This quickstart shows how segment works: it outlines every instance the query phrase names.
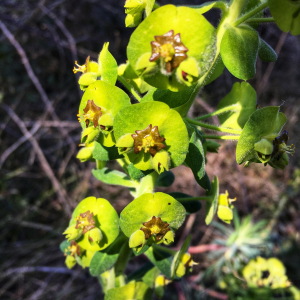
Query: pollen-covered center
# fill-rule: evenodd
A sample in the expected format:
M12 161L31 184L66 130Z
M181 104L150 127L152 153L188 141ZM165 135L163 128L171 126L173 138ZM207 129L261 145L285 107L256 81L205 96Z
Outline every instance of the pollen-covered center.
M179 66L181 62L185 60L187 57L188 48L182 43L181 38L179 33L174 36L174 31L170 29L170 31L161 36L155 36L155 41L151 41L152 54L149 60L152 62L156 61L162 57L167 72L170 73Z
M72 241L70 246L65 250L65 252L66 256L68 252L69 254L67 255L73 256L75 258L76 253L79 257L80 255L80 246L74 241Z
M145 239L148 239L151 235L155 236L156 241L157 241L161 240L170 229L169 224L165 222L162 221L160 217L156 218L154 215L151 220L142 224L144 227L139 228L144 232L145 236Z
M93 100L88 100L87 103L86 107L83 109L84 113L83 115L82 113L83 118L86 123L87 128L88 127L90 122L92 121L95 128L98 126L99 118L100 118L102 114L101 109L100 107L96 106ZM79 122L81 122L81 117L80 112L77 114Z
M82 229L82 234L84 234L95 227L95 222L93 218L93 213L90 213L89 209L87 212L83 213L82 213L74 219L77 221L75 229Z
M74 66L73 71L75 75L77 72L86 73L87 71L89 62L90 56L88 56L84 65L80 65L76 62L78 61L75 61L75 66L76 64L77 68Z
M143 130L139 130L135 131L136 133L137 134L132 134L132 138L134 139L134 150L137 155L140 151L144 150L145 153L149 152L153 158L157 152L165 148L167 146L163 143L165 140L165 138L161 137L158 130L158 126L154 126L152 129L152 124L151 124Z

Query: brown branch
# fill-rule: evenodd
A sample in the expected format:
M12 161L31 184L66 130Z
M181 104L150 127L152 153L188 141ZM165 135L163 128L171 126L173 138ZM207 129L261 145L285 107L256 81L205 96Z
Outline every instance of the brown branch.
M62 127L77 128L81 128L80 124L79 122L69 121L24 121L25 126L28 127L34 126L35 124L39 124L40 127Z
M0 20L0 27L2 30L4 34L15 48L20 56L29 77L41 96L42 100L46 106L47 110L51 113L52 116L55 121L60 121L47 95L40 83L33 70L30 64L25 52L21 46L4 24ZM63 136L64 137L70 141L71 148L75 153L76 147L76 146L64 128L60 128Z
M56 177L41 149L36 139L30 133L27 129L25 125L19 117L12 111L10 107L4 104L2 106L7 112L18 126L24 135L31 143L35 151L40 162L42 168L45 173L51 182L57 194L58 194L60 203L63 204L64 209L67 215L70 216L71 214L71 207L70 203L71 203L65 191L60 184Z
M32 136L35 134L40 127L40 124L35 124L34 126L29 133L29 135L28 136L24 136L24 135L19 139L12 145L4 151L0 158L0 169L5 161L9 155L13 153L17 148L25 142Z
M189 248L188 252L192 254L196 254L211 251L218 250L224 248L224 246L213 244L209 244L207 245L203 245L193 246L189 247Z

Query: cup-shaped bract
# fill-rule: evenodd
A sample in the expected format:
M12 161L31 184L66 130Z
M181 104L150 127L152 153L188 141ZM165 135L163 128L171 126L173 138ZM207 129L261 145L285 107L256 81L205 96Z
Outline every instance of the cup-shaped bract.
M168 89L176 92L184 89L195 83L209 68L214 59L215 51L215 29L205 18L201 13L194 9L186 7L176 7L172 5L167 5L157 9L147 18L142 22L132 35L127 49L127 53L129 61L133 68L139 76L148 83L153 86L160 89Z
M161 102L145 102L126 107L117 114L114 120L114 135L116 139L116 145L124 155L129 162L133 163L136 168L144 171L154 169L159 173L165 170L181 165L185 159L188 149L189 139L186 127L181 117L178 112L169 108L169 106Z
M76 242L82 249L93 251L99 251L109 246L117 237L119 233L119 218L117 213L110 203L106 200L102 198L88 197L81 201L74 210L69 226L64 233L69 240L76 240ZM73 233L77 230L77 234Z
M114 123L114 119L117 113L123 108L130 105L130 99L127 94L117 87L99 80L89 85L83 96L80 104L78 117L83 129L82 138L86 146L95 140L105 146L110 147L114 145L115 143L113 132Z
M259 109L252 114L245 125L238 141L236 152L236 158L238 165L248 161L253 162L258 162L267 163L275 159L279 160L285 151L289 152L289 150L294 150L286 146L285 142L287 142L288 137L279 137L282 128L288 119L283 113L279 112L280 107L264 107L266 108Z
M133 247L140 246L137 244L143 245L150 237L154 243L162 242L170 237L166 234L171 231L174 232L181 226L185 218L186 212L182 204L169 195L160 192L154 193L156 194L147 193L137 198L125 207L120 216L120 225L121 229L126 236L130 237L132 236L131 246ZM138 242L134 243L135 238Z

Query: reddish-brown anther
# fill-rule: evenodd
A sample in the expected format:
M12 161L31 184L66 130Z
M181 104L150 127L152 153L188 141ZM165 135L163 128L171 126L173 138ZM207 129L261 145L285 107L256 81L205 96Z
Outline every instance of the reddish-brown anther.
M75 257L75 255L76 253L79 257L80 255L80 246L73 240L72 242L71 240L71 244L68 248L70 251L70 255L74 257Z
M158 126L154 126L152 129L152 124L149 125L149 126L142 130L135 130L136 134L132 134L132 138L134 139L134 151L137 155L143 148L145 153L149 152L150 153L153 158L157 152L165 148L167 146L166 145L162 143L165 141L165 138L161 137L158 130Z
M170 31L161 36L155 36L155 41L151 41L152 54L149 60L152 62L156 61L161 58L163 58L166 64L166 69L168 73L171 73L174 69L178 67L182 61L183 61L189 56L185 53L189 51L187 47L182 43L181 38L179 33L174 36L174 31L170 29Z
M146 227L144 227L139 228L144 232L145 236L145 239L147 239L154 234L156 241L160 241L170 229L169 224L165 222L162 221L160 217L156 218L154 215L151 220L142 224Z
M89 126L89 122L92 121L95 128L98 126L98 121L102 114L101 109L100 107L96 106L93 100L88 100L87 103L86 107L82 110L84 111L83 117L87 127ZM79 122L81 122L80 115L78 114L79 119L78 117Z
M89 209L87 212L83 213L82 213L74 219L77 221L75 228L78 229L83 229L82 234L84 234L90 230L95 227L95 222L93 218L93 213L90 213Z

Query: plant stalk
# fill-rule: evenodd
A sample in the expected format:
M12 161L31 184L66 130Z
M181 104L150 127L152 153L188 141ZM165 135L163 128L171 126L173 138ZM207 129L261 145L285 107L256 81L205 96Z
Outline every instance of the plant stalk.
M266 1L251 11L247 13L237 20L232 23L232 25L236 27L237 26L244 22L259 12L264 9L268 6L268 1Z
M141 101L141 97L139 95L134 89L126 80L126 79L121 76L118 75L118 79L125 87L135 98L136 100L140 102Z
M208 114L195 118L194 120L201 120L206 119L213 116L219 115L226 112L231 111L236 111L236 108L239 106L236 104L232 105L231 105L220 109Z
M229 140L237 140L241 137L239 135L237 136L232 136L228 135L224 136L212 135L203 135L202 137L206 139L214 139Z
M213 130L227 133L236 134L240 135L242 131L241 130L237 130L226 128L221 127L213 125L211 125L196 121L187 117L185 117L185 120L192 124L199 126L203 128L205 128Z

